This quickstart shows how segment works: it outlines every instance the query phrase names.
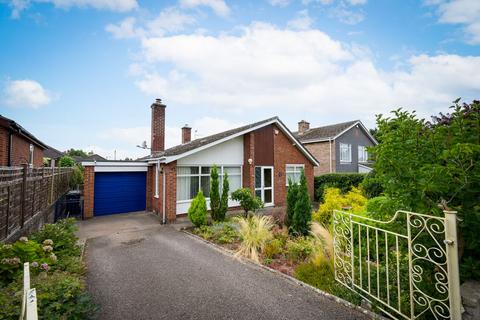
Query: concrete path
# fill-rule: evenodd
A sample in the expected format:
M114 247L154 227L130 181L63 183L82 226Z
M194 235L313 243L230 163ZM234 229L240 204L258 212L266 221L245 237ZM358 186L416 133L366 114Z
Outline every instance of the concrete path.
M249 263L242 263L217 251L208 245L168 226L160 226L155 216L143 213L136 213L95 218L91 220L81 222L79 235L87 239L86 259L88 267L87 281L89 290L100 307L98 319L292 319L367 319L365 315L334 302L308 289Z

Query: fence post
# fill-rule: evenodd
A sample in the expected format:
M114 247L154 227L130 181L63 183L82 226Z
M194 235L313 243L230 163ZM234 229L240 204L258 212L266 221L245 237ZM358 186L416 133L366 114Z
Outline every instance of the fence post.
M27 187L26 189L27 182L28 168L28 164L23 164L23 171L21 195L21 226L22 228L24 226L25 216L26 194Z
M51 183L50 200L50 204L54 202L53 201L54 195L53 196L54 188L55 171L55 167L52 167L52 179Z
M457 211L444 211L445 217L445 239L447 258L448 281L449 285L450 318L453 320L461 320L462 304L461 300L459 272L458 250L457 231Z

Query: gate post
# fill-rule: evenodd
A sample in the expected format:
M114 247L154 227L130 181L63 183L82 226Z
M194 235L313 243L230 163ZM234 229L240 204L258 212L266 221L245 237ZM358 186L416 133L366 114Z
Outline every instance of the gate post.
M461 320L461 314L462 306L460 290L459 268L458 253L457 228L457 211L444 211L445 217L445 239L447 258L448 282L450 309L450 316L452 320Z

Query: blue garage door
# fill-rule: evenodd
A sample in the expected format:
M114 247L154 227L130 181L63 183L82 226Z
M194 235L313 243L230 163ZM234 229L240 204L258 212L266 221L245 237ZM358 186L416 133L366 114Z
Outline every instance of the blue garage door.
M94 201L94 215L105 215L118 213L122 213L145 210L146 204L146 172L95 172Z

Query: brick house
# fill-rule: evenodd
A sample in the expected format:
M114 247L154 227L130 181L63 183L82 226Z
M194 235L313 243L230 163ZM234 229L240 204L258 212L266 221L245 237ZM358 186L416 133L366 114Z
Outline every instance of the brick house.
M378 143L361 121L357 120L319 127L314 128L310 128L310 123L302 119L298 124L298 131L293 133L296 138L303 144L308 151L318 159L320 164L314 170L315 177L326 173L343 172L356 172L365 173L371 171L372 162L368 155L368 148L378 144Z
M134 162L84 162L85 172L85 211L87 217L96 215L103 210L103 206L97 205L97 198L106 199L104 194L97 196L97 188L103 188L100 182L97 187L97 172L104 176L112 173L117 165L125 171L116 175L124 174L123 179L130 184L137 184L137 190L145 177L145 196L143 208L148 211L152 211L161 216L164 222L174 222L177 215L186 214L193 199L201 189L207 198L207 206L209 206L210 180L210 171L213 164L217 165L222 180L224 173L228 173L231 192L243 187L249 188L264 201L266 207L285 206L288 177L299 182L301 171L305 171L309 191L312 198L314 190L313 179L313 171L318 162L315 158L294 136L278 117L274 117L191 141L191 128L186 125L182 129L182 143L169 149L165 149L165 136L166 106L158 98L151 106L152 115L151 136L151 155ZM229 208L239 207L237 202L229 200ZM108 188L117 188L120 182L111 182ZM136 178L127 178L126 171L137 176ZM114 203L121 203L131 192ZM143 210L140 204L135 210ZM119 208L117 211L127 210Z
M43 167L43 162L44 152L48 147L16 122L0 115L0 166L19 166L23 164L28 164L33 167Z

